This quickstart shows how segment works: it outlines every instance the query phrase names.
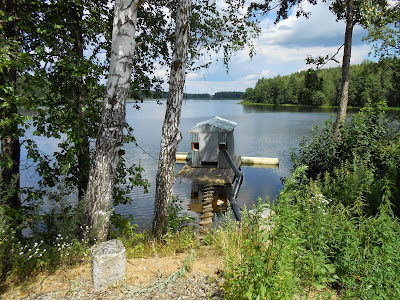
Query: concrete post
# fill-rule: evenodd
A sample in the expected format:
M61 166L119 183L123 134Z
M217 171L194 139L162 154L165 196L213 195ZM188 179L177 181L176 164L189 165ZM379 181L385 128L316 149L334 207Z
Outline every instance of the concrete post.
M95 245L91 247L92 269L92 279L94 290L96 291L104 289L107 287L123 280L126 278L126 251L121 241L119 240L112 240L104 242Z

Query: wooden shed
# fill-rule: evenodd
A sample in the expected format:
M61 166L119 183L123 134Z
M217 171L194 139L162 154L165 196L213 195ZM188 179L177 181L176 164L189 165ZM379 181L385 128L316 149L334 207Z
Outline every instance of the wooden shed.
M191 136L191 148L192 158L191 167L215 167L222 169L230 168L229 164L221 150L222 148L226 148L231 157L234 157L234 136L233 132L237 123L222 118L216 117L196 124L189 132Z

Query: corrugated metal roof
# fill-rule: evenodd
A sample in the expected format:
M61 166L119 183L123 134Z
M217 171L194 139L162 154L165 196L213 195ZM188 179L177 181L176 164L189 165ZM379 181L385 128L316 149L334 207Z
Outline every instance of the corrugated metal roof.
M206 125L210 125L215 127L229 131L232 131L237 124L238 123L228 120L224 119L220 117L217 116L213 118L196 124L189 132L202 127Z

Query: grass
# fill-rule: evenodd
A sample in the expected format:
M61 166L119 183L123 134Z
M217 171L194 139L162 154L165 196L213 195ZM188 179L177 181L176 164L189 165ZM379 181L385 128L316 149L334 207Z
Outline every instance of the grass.
M132 234L122 238L127 251L127 257L161 257L181 253L191 253L195 250L197 255L206 255L211 251L220 255L224 262L225 267L223 271L225 298L230 299L305 299L313 297L321 299L339 298L394 299L400 297L400 255L397 250L400 245L400 229L398 220L392 217L387 206L382 206L379 214L373 217L354 216L354 207L344 208L335 204L320 193L316 182L299 188L297 180L303 176L305 170L299 169L286 184L278 200L278 206L269 208L275 212L266 219L260 218L260 212L268 206L260 202L255 208L255 213L251 214L244 210L241 225L229 217L229 211L225 216L220 226L214 230L200 242L196 233L191 227L183 227L179 230L165 235L162 241L154 241L147 233L139 232L132 226ZM24 274L29 270L37 270L40 261L45 261L43 251L57 257L58 264L57 268L71 268L77 264L88 263L89 247L84 241L66 242L62 236L58 236L58 240L53 246L53 250L44 251L44 244L38 243L31 248L24 246L20 249L25 262L18 270ZM33 278L27 276L18 281L9 281L8 284L18 286ZM264 230L260 230L260 226L264 226ZM361 202L354 205L362 206Z
M361 211L365 204L361 197L351 205L345 207L320 193L320 183L316 182L303 183L299 185L300 179L304 180L306 167L296 169L291 178L287 180L284 189L279 196L277 206L269 207L275 212L269 219L261 219L259 213L268 205L260 203L256 209L255 217L250 217L246 211L240 225L228 220L219 231L214 234L215 242L223 252L225 257L224 284L225 298L230 299L280 299L309 298L311 292L318 291L318 295L323 298L329 298L339 294L341 298L368 299L400 299L400 229L399 220L392 215L389 202L385 199L376 215L368 216ZM260 230L261 226L270 230Z

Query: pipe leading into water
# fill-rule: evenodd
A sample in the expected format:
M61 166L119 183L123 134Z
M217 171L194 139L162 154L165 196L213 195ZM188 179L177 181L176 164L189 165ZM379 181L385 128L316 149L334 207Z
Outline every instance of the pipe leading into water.
M222 147L221 150L229 164L235 173L236 177L235 175L234 185L230 201L231 206L235 216L236 220L239 221L241 220L241 211L236 199L242 182L243 176L243 175L234 163L226 148L227 147Z

